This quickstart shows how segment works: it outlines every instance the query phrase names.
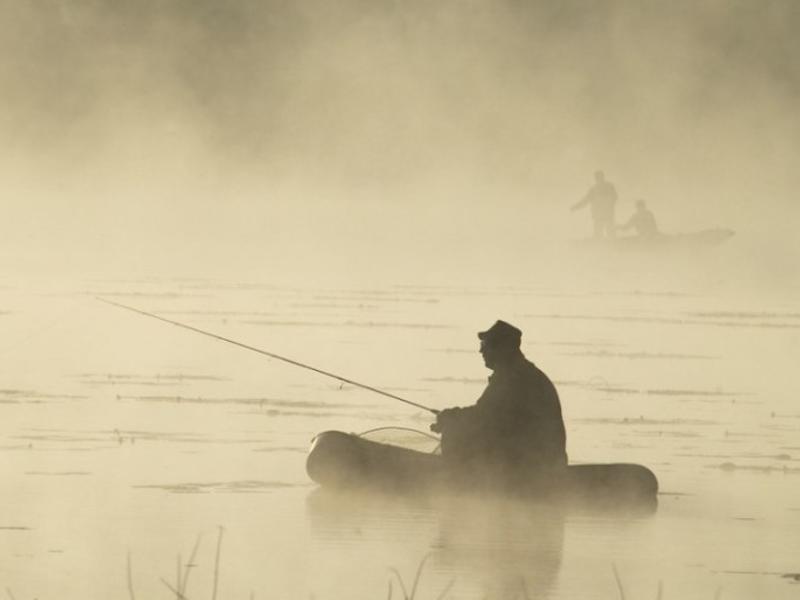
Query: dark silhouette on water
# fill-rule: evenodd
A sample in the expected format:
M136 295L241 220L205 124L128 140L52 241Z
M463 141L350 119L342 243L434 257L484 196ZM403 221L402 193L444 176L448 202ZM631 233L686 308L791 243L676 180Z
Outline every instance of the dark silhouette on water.
M615 206L617 198L617 193L613 184L605 179L603 171L596 171L595 176L595 183L588 191L582 200L572 206L571 210L575 211L589 205L593 222L594 238L614 238L616 233L615 216Z
M725 228L719 228L707 229L682 233L664 233L659 228L654 214L647 206L644 200L638 199L636 203L636 209L626 222L615 226L616 231L622 232L630 230L634 231L635 235L620 235L613 239L598 237L586 240L581 240L580 243L594 251L600 248L606 248L625 251L631 250L636 251L666 250L677 251L684 249L691 251L705 247L716 246L730 239L734 234L732 230Z
M335 430L323 431L314 437L306 461L306 471L312 480L326 487L345 489L373 489L411 494L462 492L596 504L607 503L650 506L655 503L659 482L647 467L631 463L567 465L566 437L559 397L550 379L523 355L520 349L521 333L518 328L499 320L487 331L479 333L481 353L487 367L494 371L485 390L474 406L441 410L430 429L441 433L441 455L369 440L355 434Z
M445 468L450 475L477 485L499 485L514 488L521 482L528 484L554 480L567 465L566 437L559 397L553 384L548 377L524 356L520 349L521 330L503 321L497 321L491 328L478 334L481 343L480 350L486 366L493 371L486 388L474 406L452 408L441 411L431 429L442 434L442 455Z
M631 229L635 230L638 237L642 239L654 239L660 236L655 217L651 210L648 209L644 201L640 199L636 203L636 210L626 223L618 226L619 231L623 231Z

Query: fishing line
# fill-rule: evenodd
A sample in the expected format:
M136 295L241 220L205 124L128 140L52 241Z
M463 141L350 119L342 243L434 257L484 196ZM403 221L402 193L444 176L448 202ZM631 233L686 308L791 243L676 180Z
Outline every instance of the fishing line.
M271 352L207 331L169 319L129 306L99 297L94 298L104 303L124 309L207 336L287 363L302 368L312 371L337 380L393 399L435 414L439 414L439 411L379 389L353 380Z

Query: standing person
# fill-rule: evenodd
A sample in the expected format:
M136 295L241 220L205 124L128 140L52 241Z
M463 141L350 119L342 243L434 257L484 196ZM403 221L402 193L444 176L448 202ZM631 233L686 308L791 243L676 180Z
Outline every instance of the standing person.
M616 230L614 212L617 195L614 185L606 180L603 171L596 171L595 176L595 183L588 191L582 200L572 206L571 210L577 210L587 205L590 206L594 229L594 238L599 239L605 237L614 239Z
M520 349L522 331L506 322L498 320L491 328L478 334L480 349L485 365L493 372L483 393L474 405L443 410L430 428L442 434L442 455L448 474L466 485L500 485L522 490L528 483L543 489L553 483L567 465L566 437L559 397L550 379L523 355Z

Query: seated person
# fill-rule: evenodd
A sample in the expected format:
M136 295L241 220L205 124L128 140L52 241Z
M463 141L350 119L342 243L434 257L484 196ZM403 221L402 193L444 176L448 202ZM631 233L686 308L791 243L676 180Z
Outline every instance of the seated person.
M632 228L636 231L638 237L648 239L656 238L660 235L654 215L646 206L645 202L641 199L636 201L636 211L625 224L618 226L618 229L625 230Z
M520 349L522 331L503 321L497 321L491 328L478 334L481 354L487 367L493 372L483 393L473 406L447 409L438 414L436 423L430 428L442 434L442 455L448 474L469 485L509 485L515 488L534 481L544 483L567 465L566 438L559 397L550 379L523 355Z

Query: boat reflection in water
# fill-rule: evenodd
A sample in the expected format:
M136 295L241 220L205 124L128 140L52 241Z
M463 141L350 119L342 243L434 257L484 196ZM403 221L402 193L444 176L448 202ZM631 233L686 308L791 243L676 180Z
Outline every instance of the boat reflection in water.
M571 520L593 518L626 521L651 515L657 506L654 500L633 504L589 506L577 503L535 501L494 496L463 494L414 495L388 494L373 490L341 490L318 487L307 496L307 508L313 536L347 550L355 559L360 552L352 546L363 546L363 553L382 552L387 558L386 568L394 566L403 554L414 553L413 560L425 560L425 597L437 597L452 580L458 597L494 598L549 598L557 581L564 549L565 527ZM406 586L413 582L413 573L406 573Z
M554 480L548 493L523 485L513 495L495 487L474 488L450 484L440 455L430 451L377 442L357 435L329 430L315 437L305 464L310 478L322 485L308 496L307 505L313 535L337 548L325 560L345 555L351 560L374 564L378 554L386 559L385 567L397 566L398 561L425 560L426 581L435 572L439 586L425 593L437 598L450 580L457 588L453 597L500 598L550 598L561 567L566 525L570 520L599 517L605 520L647 516L655 512L658 485L654 473L639 465L596 465L570 466L561 480ZM410 438L392 440L405 446L419 433L405 432ZM413 585L413 573L407 575L407 587Z
M501 598L525 597L522 590L531 598L546 597L557 577L561 561L564 531L564 512L556 507L524 506L518 502L460 496L417 498L390 496L375 492L346 492L320 488L309 494L307 506L314 536L346 544L348 540L377 540L388 549L387 556L416 547L414 560L425 560L424 596L437 597L451 581L458 592L455 596L472 593L478 597ZM413 583L413 573L403 574L408 588Z

